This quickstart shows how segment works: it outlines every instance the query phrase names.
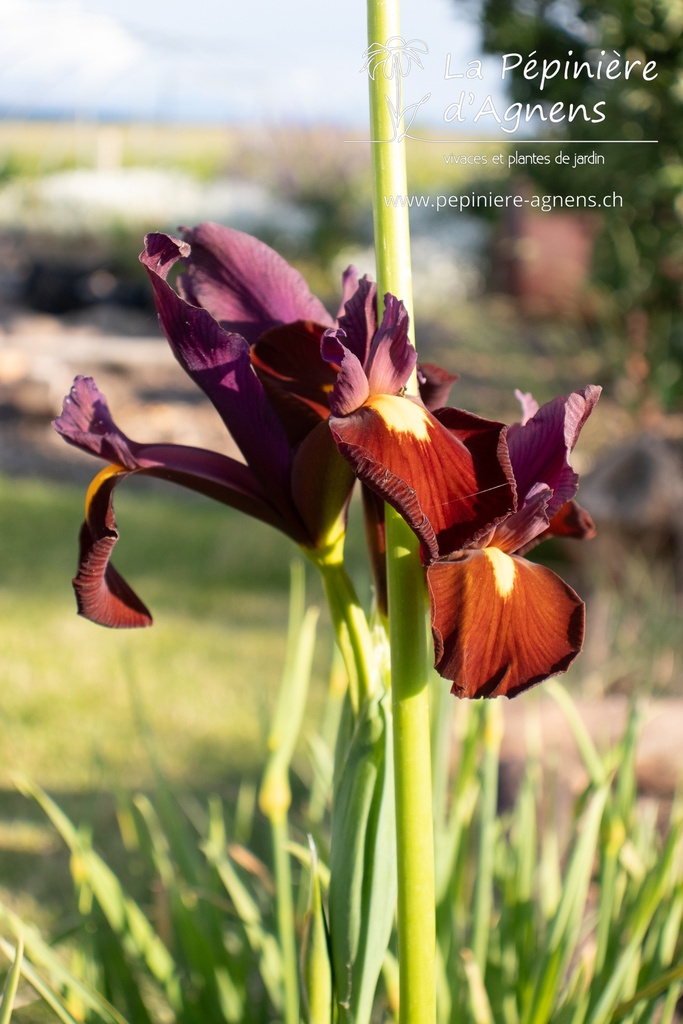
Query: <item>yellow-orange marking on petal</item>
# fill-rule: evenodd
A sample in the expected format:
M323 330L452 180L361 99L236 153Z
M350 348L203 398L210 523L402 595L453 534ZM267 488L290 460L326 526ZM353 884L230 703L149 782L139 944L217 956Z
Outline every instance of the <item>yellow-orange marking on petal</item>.
M114 463L109 465L93 478L87 490L85 501L85 512L86 520L88 520L91 506L96 496L104 482L111 477L132 472L124 467Z
M368 398L365 404L379 414L390 429L395 432L409 434L419 440L429 440L429 421L425 410L409 399L398 396L384 395L376 395Z
M515 563L512 558L497 548L493 547L485 547L483 552L489 560L493 569L496 588L500 597L505 598L510 594L514 586L516 571Z

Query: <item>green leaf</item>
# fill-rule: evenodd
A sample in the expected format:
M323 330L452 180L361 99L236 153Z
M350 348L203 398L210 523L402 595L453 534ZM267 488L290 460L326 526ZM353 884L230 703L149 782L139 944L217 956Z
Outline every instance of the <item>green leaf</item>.
M95 852L62 811L40 788L26 780L21 780L20 789L39 803L71 850L74 877L79 884L86 884L90 887L112 930L118 937L128 955L142 961L163 990L172 1008L178 1010L182 1004L182 995L173 958L138 905L123 889L115 874Z
M304 920L301 957L302 1002L306 1024L332 1024L334 1007L334 989L329 944L329 934L323 908L321 887L314 847L311 842L311 878L309 903Z
M341 771L333 805L330 868L331 872L329 899L331 942L340 1024L368 1024L377 983L393 925L396 901L395 819L391 749L391 718L384 701L372 700L362 707Z
M215 1015L217 1006L226 1021L238 1021L243 1017L245 997L241 987L233 979L223 937L223 916L212 903L210 888L196 889L183 878L170 856L171 848L155 810L148 798L141 794L135 798L134 805L146 830L146 835L141 835L144 847L149 849L168 908L168 928L193 984L193 995L200 1009L207 1015Z
M24 926L16 914L0 903L0 919L17 933L21 931L24 936L25 946L25 954L22 964L22 974L35 990L52 1007L55 1014L63 1020L62 1012L71 1019L56 992L57 988L66 988L73 992L84 1006L96 1013L100 1019L108 1024L126 1024L125 1019L105 998L67 969L62 960L49 945L40 938L35 929ZM13 954L12 948L4 939L0 939L0 948L10 959ZM49 983L44 977L49 976Z
M599 1000L589 1018L589 1024L603 1024L611 1019L629 972L640 957L647 929L661 902L677 849L680 837L680 828L673 830L669 836L658 867L646 880L639 895L631 925L631 932L624 948L612 970ZM647 997L636 995L636 999Z
M609 790L606 783L591 796L582 820L582 829L572 853L564 880L563 892L547 937L545 949L540 952L535 973L535 981L532 998L522 1015L522 1024L543 1024L551 1020L565 969L576 950L592 874L592 870L602 817Z
M21 931L18 936L14 958L7 976L0 1003L0 1024L9 1024L12 1013L17 990L21 975L21 971L24 952L24 941Z
M567 692L557 680L551 679L546 682L544 688L546 693L553 697L560 706L571 729L593 786L597 788L605 782L607 770L574 703Z
M462 954L465 970L465 975L468 982L470 1001L474 1024L495 1024L492 1011L477 961L473 954L468 950L463 950Z
M496 845L499 754L502 732L501 708L494 702L484 702L482 709L482 720L484 747L480 809L478 862L476 875L472 929L472 949L482 983L485 977L493 901L493 881L494 853Z
M258 904L242 881L228 852L222 811L218 799L210 800L210 824L209 837L200 845L208 862L214 867L230 898L243 927L250 948L258 957L260 975L273 1005L279 1010L282 1003L281 989L282 965L281 953L276 938L264 926Z
M35 1000L13 1010L11 1021L14 1024L56 1024L60 1019L53 1009L46 1003L42 1000Z

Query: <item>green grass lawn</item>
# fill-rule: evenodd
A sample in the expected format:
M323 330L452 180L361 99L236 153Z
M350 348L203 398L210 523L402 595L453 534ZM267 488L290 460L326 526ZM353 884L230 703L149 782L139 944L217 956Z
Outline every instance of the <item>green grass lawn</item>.
M70 581L75 568L77 531L82 516L83 488L24 480L0 479L3 530L0 534L2 658L0 662L0 712L3 734L0 786L7 789L15 772L26 773L47 788L72 791L110 785L144 785L149 778L148 762L135 721L135 704L140 707L154 735L163 767L173 778L202 786L218 783L223 777L255 772L262 760L268 707L279 680L284 652L290 558L298 556L294 545L274 531L225 508L160 487L132 487L117 494L117 513L122 534L115 563L154 612L154 627L137 631L109 631L77 617ZM325 633L318 660L317 680L322 681L329 662L330 642ZM311 572L311 601L322 596Z
M0 477L0 629L2 634L0 666L0 897L27 918L51 928L72 906L67 852L38 806L16 791L15 776L24 774L54 794L74 821L92 826L113 865L123 864L115 794L155 787L149 742L163 772L179 792L195 792L202 802L213 791L233 800L240 780L257 780L265 758L265 736L284 660L291 559L301 557L289 539L233 511L153 481L137 481L117 493L117 516L122 535L114 561L156 616L152 629L112 632L78 617L70 581L76 566L78 528L83 514L84 486ZM315 727L326 689L332 646L327 617L321 617L306 733ZM309 601L320 604L323 596L314 572L309 573Z

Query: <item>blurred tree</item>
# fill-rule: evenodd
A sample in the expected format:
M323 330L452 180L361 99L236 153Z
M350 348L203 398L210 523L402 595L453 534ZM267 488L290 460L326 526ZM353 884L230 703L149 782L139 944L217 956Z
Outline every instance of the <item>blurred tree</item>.
M572 194L623 195L623 208L603 209L603 229L597 247L593 276L606 287L601 320L609 335L627 339L626 369L632 397L657 396L668 409L683 400L683 106L683 0L482 0L481 14L486 52L531 54L544 59L575 60L597 60L605 50L604 60L616 59L613 50L624 60L656 61L657 77L645 82L640 73L610 81L556 76L540 91L538 79L524 79L521 66L509 79L512 101L551 104L558 101L584 103L589 112L596 101L604 100L605 120L598 124L587 123L583 118L562 122L563 138L572 139L658 140L657 145L645 144L595 147L605 158L605 164L592 165L532 165L527 176L546 192ZM590 148L572 148L572 153L589 154Z

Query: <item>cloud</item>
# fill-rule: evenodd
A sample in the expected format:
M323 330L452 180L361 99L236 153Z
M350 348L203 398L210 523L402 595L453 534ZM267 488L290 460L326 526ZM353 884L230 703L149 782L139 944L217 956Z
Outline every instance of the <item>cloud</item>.
M218 121L267 124L331 122L362 125L367 118L367 76L360 73L366 40L364 0L347 0L343 17L318 0L248 0L235 16L234 3L218 3L214 0L183 0L0 0L0 114L16 116L59 115L88 117ZM461 70L467 60L480 55L480 32L476 24L456 21L453 0L403 0L403 30L406 38L419 37L430 46L423 70L415 69L405 91L415 101L428 91L432 97L420 111L420 122L444 125L442 113L458 97L463 83L444 80L445 53L452 53L454 66ZM494 93L500 82L492 81L485 88Z
M129 73L144 59L144 47L112 16L87 9L75 0L3 0L0 11L0 102L5 110L27 111L33 108L49 111L76 104L89 110L121 94L121 85Z

